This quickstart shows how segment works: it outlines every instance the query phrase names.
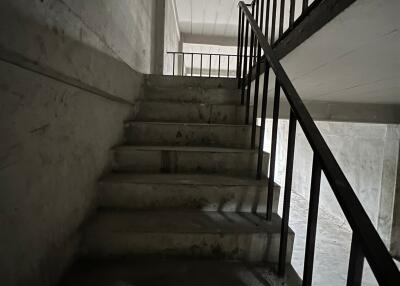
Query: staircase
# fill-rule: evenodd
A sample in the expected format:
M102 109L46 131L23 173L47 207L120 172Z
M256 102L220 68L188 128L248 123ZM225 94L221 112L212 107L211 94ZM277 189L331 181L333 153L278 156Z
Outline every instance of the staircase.
M270 282L260 282L248 271L248 265L273 264L278 263L281 220L276 214L280 189L278 185L274 186L273 219L269 221L265 220L268 181L264 167L262 180L256 180L257 151L250 148L251 125L244 125L245 107L240 104L240 91L237 87L237 80L229 79L159 76L152 75L147 77L144 96L139 112L134 120L125 123L125 144L113 149L113 171L99 181L98 211L84 229L81 252L86 262L86 268L79 267L79 275L70 274L69 280L73 285L98 279L98 275L83 274L83 270L107 262L107 270L116 267L114 261L126 268L128 264L120 259L147 261L150 268L177 262L176 270L185 265L185 277L191 277L203 269L205 273L188 285L222 285L217 278L213 279L207 278L210 267L219 273L217 269L231 269L230 276L248 272L247 278L231 285L269 285ZM133 263L129 270L132 286L146 271L142 263ZM290 262L294 234L290 231L287 258ZM174 281L180 275L178 270L169 272L165 281ZM159 269L148 270L148 282ZM121 273L112 277L109 285L120 279ZM269 154L264 153L264 166L268 166ZM225 283L233 279L223 278ZM231 270L238 267L243 270Z

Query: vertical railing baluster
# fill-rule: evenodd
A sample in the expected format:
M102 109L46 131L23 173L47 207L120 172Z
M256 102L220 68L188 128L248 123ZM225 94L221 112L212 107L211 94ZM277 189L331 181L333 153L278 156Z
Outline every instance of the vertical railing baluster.
M212 60L212 54L210 54L209 67L209 77L211 77L211 68L212 62L211 64Z
M297 120L295 115L292 109L290 113L289 128L288 142L287 155L287 159L285 181L282 218L279 253L278 276L284 276L286 271L287 244L288 238L289 223L290 205L292 184L293 166L295 146L296 130Z
M246 85L246 81L247 73L246 75L247 67L247 62L248 58L247 54L248 50L248 39L249 23L247 19L245 20L246 26L245 32L244 51L244 60L242 76L241 85L241 105L244 105L245 89Z
M175 51L173 54L173 77L175 74Z
M256 136L257 126L257 117L258 107L259 89L259 85L261 69L261 46L258 42L257 45L256 71L254 99L253 114L252 133L251 142L251 149L255 149ZM263 28L263 18L264 0L261 0L260 7L261 10L260 17L261 26L260 27L261 31ZM258 178L258 173L257 176Z
M230 57L228 54L227 72L227 78L231 77L230 76Z
M274 106L273 107L273 121L272 126L271 143L270 166L268 186L267 207L267 214L266 216L269 222L272 218L272 212L273 198L274 194L273 191L274 187L275 167L276 153L277 137L278 123L279 119L280 93L280 85L277 78L275 84Z
M185 59L185 55L186 54L182 53L182 76L184 76L185 62L184 63Z
M278 39L280 38L283 33L284 20L285 4L285 0L280 0L281 2L280 10L279 25L279 35Z
M308 2L310 1L306 0L303 0L302 9L302 13L304 13L308 7Z
M263 88L262 106L261 115L261 123L259 143L257 170L257 178L259 181L262 177L263 161L263 156L264 152L263 152L266 122L266 116L268 99L269 79L269 66L268 61L265 61L264 83Z
M202 73L203 61L203 55L201 52L200 57L200 77L202 77Z
M310 193L308 218L307 231L305 251L304 266L303 275L303 286L311 286L312 284L313 267L314 259L315 245L317 225L318 217L319 197L320 193L321 173L321 167L319 159L315 153L314 154L312 172Z
M244 25L245 21L245 17L242 13L241 8L239 8L240 12L241 16L242 14L241 23L241 33L240 35L241 39L239 61L239 69L238 74L239 72L238 88L240 88L242 83L242 79L241 81L242 76L242 72L243 56L244 37L245 30Z
M349 265L348 267L347 286L361 286L364 262L364 255L362 251L361 246L357 237L355 233L353 233L351 245L350 256Z
M276 20L277 0L273 0L272 14L271 31L271 45L273 45L275 41L276 29Z
M255 16L256 21L258 24L259 16L259 1L261 0L257 0L254 2ZM257 38L255 34L254 36L254 40L253 61L252 59L253 66L254 66L256 62L256 58L257 44ZM254 14L253 15L254 17Z
M266 8L266 12L265 29L265 33L264 31L265 36L267 39L268 42L269 32L269 28L270 12L270 4L271 0L267 0Z
M247 94L246 101L245 120L245 124L248 125L249 123L250 110L251 92L252 75L253 61L253 55L254 47L253 49L255 35L253 31L253 29L251 29L250 38L250 55L248 71L247 76ZM253 2L252 11L252 16L254 16L255 10L255 2Z
M191 57L191 75L193 78L193 58L194 56L192 52Z
M295 4L296 0L290 0L290 4L289 21L289 28L291 28L292 27L294 22L295 8Z
M240 71L239 73L240 65L240 56L241 38L241 23L242 15L240 7L239 10L239 14L238 29L237 38L238 36L237 51L237 67L236 78L239 79L240 77Z
M218 66L218 79L220 77L220 73L221 63L221 55L219 55Z

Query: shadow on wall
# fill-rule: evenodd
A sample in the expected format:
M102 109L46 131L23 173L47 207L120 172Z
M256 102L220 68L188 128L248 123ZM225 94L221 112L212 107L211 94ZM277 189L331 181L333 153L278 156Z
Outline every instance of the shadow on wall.
M0 101L0 130L2 137L0 144L0 197L1 229L5 230L0 237L0 276L3 285L53 285L76 253L79 239L76 235L76 230L94 206L98 179L107 168L109 160L109 149L123 139L123 121L135 114L135 100L141 95L143 75L133 70L126 64L103 52L70 38L60 29L38 24L23 16L18 11L0 9Z

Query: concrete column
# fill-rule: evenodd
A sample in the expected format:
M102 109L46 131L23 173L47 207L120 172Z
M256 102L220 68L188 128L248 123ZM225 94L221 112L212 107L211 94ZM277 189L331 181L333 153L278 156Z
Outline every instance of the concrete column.
M166 0L154 0L154 14L153 24L154 28L153 32L152 57L152 63L151 74L163 74L164 58L165 48L164 50L165 27L166 2Z
M391 236L393 220L394 202L396 187L398 183L397 172L398 174L399 148L399 129L398 125L388 125L387 127L386 136L384 144L384 152L382 173L381 188L379 212L377 228L380 235L388 248L390 248L391 240Z

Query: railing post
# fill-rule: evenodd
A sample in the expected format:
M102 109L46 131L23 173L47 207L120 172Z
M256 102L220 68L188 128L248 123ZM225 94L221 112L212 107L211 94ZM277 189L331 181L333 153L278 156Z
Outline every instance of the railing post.
M257 54L256 69L255 86L255 90L253 112L252 133L251 142L251 149L255 149L256 136L257 126L257 118L258 106L259 90L259 86L261 67L261 47L259 43L257 45ZM263 18L264 0L261 0L261 9L260 20L262 24L263 22ZM263 25L261 24L260 30L261 29L262 30ZM257 176L258 178L258 173Z
M318 215L319 197L320 192L321 172L321 168L318 156L314 153L312 172L311 183L310 195L309 208L307 230L304 265L303 276L303 286L311 286L312 284L313 267L316 235Z
M239 63L238 74L239 72L238 88L240 88L242 83L242 73L243 55L244 38L245 28L244 30L245 17L242 12L240 6L239 9L241 16L242 14L241 21L240 25L241 27L241 32L240 37L241 39L240 44L240 48Z
M270 2L272 1L268 0L267 1L266 7L266 11L265 28L265 33L264 31L265 36L267 39L268 42L269 31L269 27L270 11Z
M244 105L244 101L246 82L246 78L247 64L248 56L247 58L248 44L248 39L249 23L247 19L245 20L246 26L245 32L244 51L244 60L242 77L241 84L241 104Z
M218 65L218 79L220 77L220 73L221 63L221 55L219 55L219 57L218 62L219 60Z
M173 54L173 77L175 74L175 60L176 62L175 55L175 51Z
M182 53L182 76L184 76L185 62L185 55L186 54Z
M238 39L237 48L237 68L236 77L239 81L240 75L240 56L241 38L241 32L242 26L241 28L242 16L241 9L240 7L238 8L239 14L238 31L237 35ZM238 87L240 87L239 85Z
M203 55L201 52L200 57L200 77L202 77L202 73L203 63Z
M262 106L261 119L261 123L259 143L257 172L257 178L259 181L262 177L263 159L264 136L265 136L266 115L267 107L268 94L269 82L269 68L268 61L265 61L264 83L263 88Z
M364 263L364 256L362 251L361 246L355 233L353 233L352 238L350 255L350 259L349 263L347 281L347 286L361 286L363 269Z
M287 242L288 238L289 220L290 205L291 195L292 182L293 166L295 146L296 128L297 120L293 111L291 110L290 114L289 127L287 158L286 170L285 183L283 207L281 227L280 245L279 252L278 276L284 276L286 271Z
M272 218L272 210L274 191L275 162L276 158L277 133L278 127L279 116L280 94L280 84L277 78L275 84L274 106L273 107L273 119L272 128L271 143L270 166L269 176L268 183L267 209L267 213L266 217L269 222Z
M279 34L278 40L279 38L283 33L284 18L285 6L285 0L281 0L280 12L279 23L279 32L278 36Z
M273 45L275 41L276 31L276 20L277 0L273 0L272 14L271 31L271 46Z
M191 57L191 75L193 78L193 58L194 56L192 52Z
M253 48L255 35L254 34L253 29L251 29L250 38L250 54L248 70L247 77L247 89L246 104L245 123L247 126L249 123L250 108L251 94L252 72L253 62ZM253 1L252 10L252 14L254 17L255 9L255 5Z
M303 0L302 9L302 13L304 13L308 7L308 2L310 1L306 0Z
M296 0L290 0L290 4L289 21L289 27L290 29L293 25L294 21L295 8L295 4Z
M212 56L210 53L209 66L209 77L211 77L211 73L212 61Z
M228 55L227 70L227 78L231 77L230 76L230 55Z

